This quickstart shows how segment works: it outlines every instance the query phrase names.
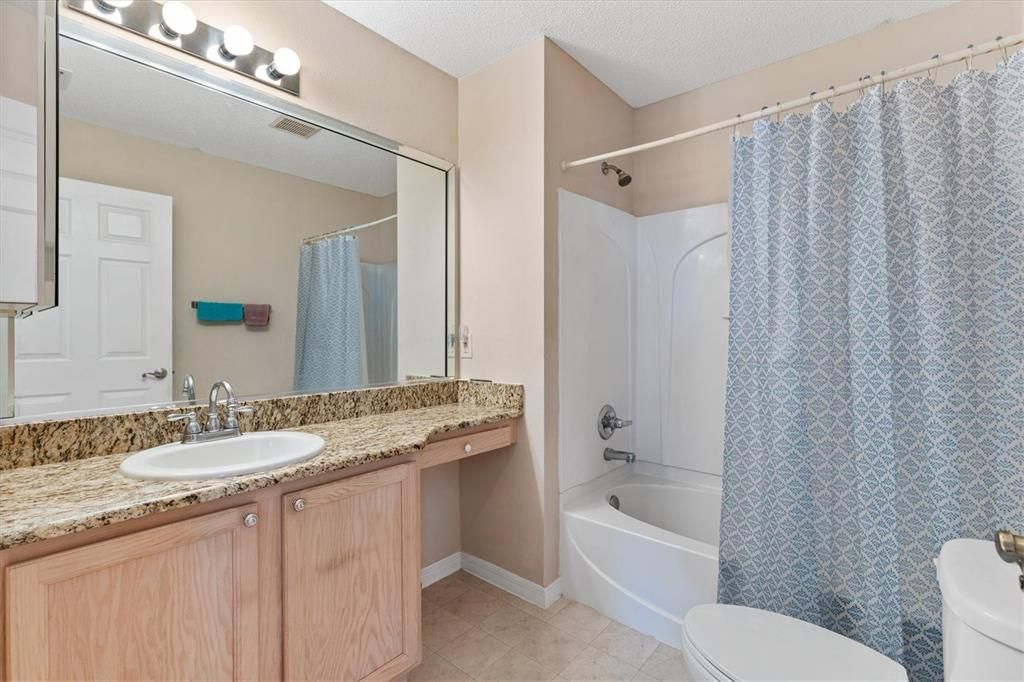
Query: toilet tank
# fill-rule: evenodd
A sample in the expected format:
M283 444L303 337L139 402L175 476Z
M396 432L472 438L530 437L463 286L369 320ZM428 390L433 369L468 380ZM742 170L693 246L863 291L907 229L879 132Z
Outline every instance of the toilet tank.
M1003 561L998 555L992 542L972 539L955 539L944 545L936 562L943 603L944 676L947 682L974 680L1024 680L1024 593L1020 586L1020 569L1017 565Z

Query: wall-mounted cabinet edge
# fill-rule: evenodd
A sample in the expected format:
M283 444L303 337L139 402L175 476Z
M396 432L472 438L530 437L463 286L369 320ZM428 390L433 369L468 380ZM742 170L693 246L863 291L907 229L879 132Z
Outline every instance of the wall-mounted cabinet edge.
M12 0L0 3L0 316L24 315L57 305L57 125L58 105L57 0Z

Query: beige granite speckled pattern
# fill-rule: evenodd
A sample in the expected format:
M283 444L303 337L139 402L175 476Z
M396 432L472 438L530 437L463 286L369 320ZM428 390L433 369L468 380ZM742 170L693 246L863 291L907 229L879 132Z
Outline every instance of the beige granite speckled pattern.
M524 387L520 384L501 384L482 381L466 380L456 382L457 390L457 401L461 403L494 407L517 407L521 410L524 402Z
M302 426L301 430L322 436L326 442L325 450L312 459L271 471L203 481L140 481L123 476L118 469L125 453L99 455L76 460L0 471L0 549L68 534L176 508L213 500L269 486L411 453L421 449L432 435L510 419L522 415L522 405L484 406L467 403L450 404L351 418L322 424Z
M0 470L77 460L98 455L127 453L173 441L181 431L181 425L167 422L167 414L183 411L182 407L59 420L47 420L0 426ZM280 397L243 401L254 408L254 413L243 418L243 427L250 431L272 430L453 403L460 401L462 381L434 380L395 386L377 387L329 393ZM517 407L522 405L522 387L505 388L500 384L484 384L497 396L486 400L487 405ZM206 407L196 407L200 420L205 421ZM477 399L467 400L470 404L484 404ZM514 388L520 389L516 400Z

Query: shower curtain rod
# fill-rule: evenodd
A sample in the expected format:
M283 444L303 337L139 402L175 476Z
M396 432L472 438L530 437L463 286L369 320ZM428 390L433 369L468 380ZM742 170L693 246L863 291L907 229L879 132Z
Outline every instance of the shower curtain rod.
M727 129L771 115L799 108L870 87L931 70L964 60L970 68L970 60L977 56L1001 50L1005 51L1024 43L1024 32L1004 37L998 37L994 40L943 55L935 55L931 59L890 72L882 71L879 77L866 76L855 82L838 87L830 86L827 90L775 105L763 107L758 111L735 117L661 139L569 162L563 161L561 165L563 171L573 168L633 154Z
M356 225L336 230L311 237L303 238L303 244L307 244L341 235L346 233L353 232L372 227L397 218L398 214L396 213L365 224Z

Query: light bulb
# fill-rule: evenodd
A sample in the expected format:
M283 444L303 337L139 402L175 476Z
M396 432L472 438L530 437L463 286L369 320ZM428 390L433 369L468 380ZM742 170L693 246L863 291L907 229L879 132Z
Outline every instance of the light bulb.
M132 4L132 0L94 0L94 4L101 10L108 12L113 12L117 10L125 8Z
M223 56L230 60L250 54L254 48L254 41L250 31L239 25L230 25L223 31L223 41L220 47L220 50Z
M185 3L177 0L170 0L162 6L160 29L167 37L173 40L183 35L188 35L195 31L197 23L194 13Z
M300 71L301 63L299 57L294 51L288 48L279 48L274 53L273 61L267 68L268 74L275 79L280 79L286 76L291 76L296 74Z

